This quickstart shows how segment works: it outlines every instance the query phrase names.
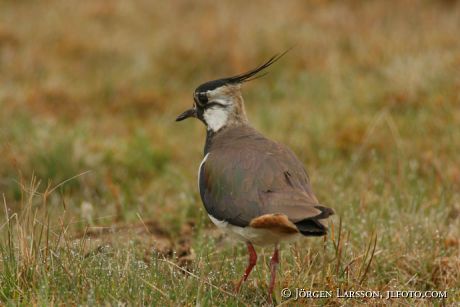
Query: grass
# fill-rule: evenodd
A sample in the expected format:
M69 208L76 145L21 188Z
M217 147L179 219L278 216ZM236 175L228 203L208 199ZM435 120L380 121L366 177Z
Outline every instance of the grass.
M250 2L236 1L226 3L181 1L158 3L139 1L49 1L46 6L37 1L2 1L0 5L0 188L3 211L0 215L0 301L6 305L117 304L144 305L256 305L265 303L271 250L258 249L260 262L238 296L233 295L234 282L239 279L247 262L244 244L235 244L216 231L205 214L196 189L196 170L201 160L205 131L199 122L174 123L175 116L192 104L191 92L204 81L247 70L277 52L295 46L265 77L247 85L244 90L248 115L253 125L266 135L291 147L308 168L318 199L336 211L328 238L309 239L284 247L275 295L276 304L336 305L385 304L387 299L336 298L335 289L386 291L448 291L445 299L391 298L390 303L398 305L452 305L460 300L460 128L460 77L459 4L451 1L351 2L347 4L333 1ZM332 298L287 300L279 293L283 288L334 291Z

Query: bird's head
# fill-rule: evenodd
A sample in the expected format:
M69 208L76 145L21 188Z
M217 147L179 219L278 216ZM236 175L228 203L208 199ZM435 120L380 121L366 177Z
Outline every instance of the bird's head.
M197 87L193 95L194 104L192 108L184 112L177 117L175 121L181 121L190 117L194 117L200 119L207 127L208 131L216 132L226 126L242 124L247 122L247 119L244 108L244 102L241 93L241 84L263 76L267 73L258 74L260 73L275 62L284 55L287 51L279 55L275 55L263 64L245 73L230 77L215 80L207 82Z

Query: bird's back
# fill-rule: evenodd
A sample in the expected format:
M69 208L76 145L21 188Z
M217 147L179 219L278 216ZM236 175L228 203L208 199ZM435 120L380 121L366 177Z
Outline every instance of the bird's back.
M266 214L285 214L291 222L298 223L313 217L325 218L330 214L329 209L319 205L311 187L309 178L302 164L290 149L284 146L268 139L253 128L247 125L226 128L212 137L207 147L206 159L200 168L199 176L200 194L208 213L216 219L226 221L233 225L246 227L255 219ZM308 227L313 232L324 225Z

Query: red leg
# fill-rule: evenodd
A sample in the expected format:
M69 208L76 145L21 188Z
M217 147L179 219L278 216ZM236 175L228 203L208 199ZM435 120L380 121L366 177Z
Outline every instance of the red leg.
M255 250L253 246L250 242L247 242L247 246L249 255L249 260L248 265L243 276L239 282L236 288L236 292L238 293L243 282L246 281L249 275L253 268L256 264L257 260L257 255Z
M269 290L268 297L270 305L272 302L272 295L275 283L276 271L277 267L279 263L279 256L278 245L275 245L275 248L274 253L271 259L270 264L271 277L270 279Z

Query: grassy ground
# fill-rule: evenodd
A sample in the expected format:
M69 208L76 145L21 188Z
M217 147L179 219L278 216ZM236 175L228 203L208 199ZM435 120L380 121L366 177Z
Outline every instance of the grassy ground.
M335 289L384 291L395 290L447 290L447 299L392 298L389 302L400 305L450 305L460 300L460 38L460 5L454 1L417 1L315 2L181 1L159 2L136 1L0 1L0 190L3 200L0 227L0 301L8 305L93 304L110 303L185 305L249 305L265 303L271 250L260 250L260 262L238 297L233 294L234 282L241 276L247 261L244 244L233 244L213 229L203 209L196 189L196 171L202 156L205 131L199 122L174 123L175 115L192 105L192 90L204 81L247 70L277 52L295 46L264 78L246 85L244 92L250 121L266 135L291 146L309 170L318 199L336 211L328 238L305 240L284 248L275 298L277 303L318 305L388 304L386 299L347 299L335 297ZM287 300L279 294L284 287L334 291L332 298Z

